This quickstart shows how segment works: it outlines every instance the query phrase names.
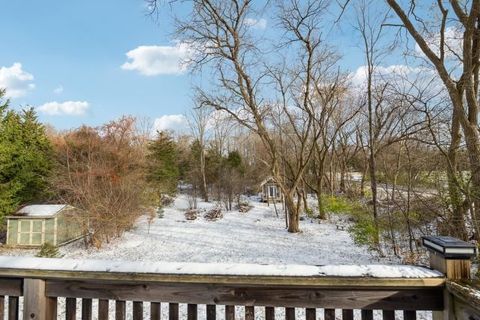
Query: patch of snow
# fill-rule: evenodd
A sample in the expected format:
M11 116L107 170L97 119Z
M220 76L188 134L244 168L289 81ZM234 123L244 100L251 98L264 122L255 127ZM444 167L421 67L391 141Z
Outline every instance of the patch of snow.
M207 221L202 217L192 221L186 221L184 214L189 207L189 197L180 194L171 206L164 208L163 218L153 220L149 227L147 217L138 219L135 228L125 233L121 238L106 244L101 249L91 248L86 250L81 242L74 243L60 249L65 258L165 262L222 263L268 264L279 265L288 264L299 265L358 264L366 265L386 263L387 264L398 264L399 260L379 257L365 247L355 245L347 230L337 230L336 224L325 221L312 220L308 218L300 222L301 233L288 233L285 227L285 221L281 204L277 204L278 218L275 212L274 206L254 201L249 201L253 208L245 214L235 211L224 211L224 217L216 221ZM207 210L215 207L218 203L198 201L198 208Z
M443 277L443 274L435 270L432 270L424 267L405 265L328 265L324 266L318 266L320 274L327 276L348 277L363 277L386 278L422 278Z
M421 278L442 277L441 273L422 267L398 265L335 265L319 266L297 265L267 265L253 264L199 263L151 262L144 261L140 262L116 261L100 260L52 259L29 257L14 257L0 256L0 269L30 269L56 271L108 272L113 273L161 274L176 275L214 275L237 276L281 276L304 277L322 277L327 276L350 277L401 278Z
M68 206L64 204L40 204L38 205L28 205L24 207L17 211L18 214L21 214L27 216L53 216Z

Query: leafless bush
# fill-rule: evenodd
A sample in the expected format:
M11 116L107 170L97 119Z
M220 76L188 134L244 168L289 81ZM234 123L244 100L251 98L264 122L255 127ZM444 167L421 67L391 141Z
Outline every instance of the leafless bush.
M176 199L168 195L164 194L162 195L161 196L160 203L162 207L165 207L171 205L174 201Z
M219 206L208 211L207 212L204 216L204 218L208 221L215 221L219 219L223 218L223 214L221 209Z
M185 216L186 220L192 221L197 219L199 215L199 210L197 209L190 209L185 212Z
M247 203L239 203L236 207L240 213L245 213L249 211L254 207Z
M113 238L120 236L123 232L133 227L137 217L145 212L146 194L144 179L142 146L136 142L135 127L135 122L133 118L126 117L98 128L83 127L60 136L55 142L55 147L57 159L56 173L53 179L53 185L62 200L79 208L84 212L79 218L85 232L90 233L89 244L99 247L105 242L109 242Z

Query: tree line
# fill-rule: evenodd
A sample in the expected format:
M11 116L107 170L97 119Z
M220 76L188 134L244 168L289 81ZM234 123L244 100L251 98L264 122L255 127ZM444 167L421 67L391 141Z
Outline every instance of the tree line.
M190 55L186 63L194 74L209 74L209 84L194 87L193 112L188 116L191 132L187 135L174 135L164 132L152 138L136 119L126 117L97 128L84 127L64 133L49 133L39 124L47 137L20 145L4 143L1 150L10 150L2 160L12 173L2 175L1 194L14 193L1 200L12 207L44 197L62 197L86 210L93 226L98 225L97 243L108 241L133 225L131 217L161 202L163 195L175 192L178 182L195 197L200 196L206 201L219 201L229 210L242 200L240 195L257 193L259 181L268 176L274 177L283 194L282 208L289 232L301 232L301 218L307 216L320 221L335 212L348 211L355 221L351 231L357 241L378 250L392 249L395 254L416 259L418 235L435 233L477 240L480 230L478 219L480 204L480 133L478 127L478 84L480 65L480 1L374 1L280 0L261 3L250 0L190 0L189 14L175 17L177 40L188 44ZM332 34L348 26L355 34L363 66L354 75L345 66ZM1 135L13 137L34 129L30 123L37 123L34 112L12 113L3 107ZM42 149L45 165L38 166L18 150L31 150ZM263 14L268 14L271 31L261 33L251 24ZM14 164L16 159L35 174L15 177L23 170ZM162 4L149 0L152 10L162 10ZM31 178L37 179L35 188L24 188ZM107 223L113 226L106 231L99 227Z
M480 208L480 134L478 124L478 85L480 60L480 1L375 1L315 1L283 0L261 3L250 0L189 0L189 15L175 15L178 40L190 45L192 55L186 60L193 73L209 74L211 79L208 85L195 87L198 106L223 112L260 141L264 154L261 160L282 189L290 233L300 231L299 219L301 212L309 210L305 194L316 193L319 218L326 218L322 203L325 193L346 192L345 175L354 169L363 173L359 194L370 200L367 209L371 217L370 240L378 250L387 243L395 248L406 245L413 255L419 233L434 232L451 235L464 239L477 238L479 233L478 216ZM331 34L347 27L354 31L363 64L360 79L355 79L342 65L340 50L335 47L335 37ZM263 16L270 18L269 32L258 32L251 24ZM151 10L162 10L162 4L149 0Z
M0 94L0 208L0 231L4 234L6 230L6 216L14 214L22 205L44 203L66 203L81 209L77 217L85 235L85 244L98 247L120 236L126 231L133 227L137 218L146 214L153 218L168 199L176 195L178 184L188 186L186 191L193 198L210 195L213 201L222 202L225 210L232 210L234 205L254 182L248 182L248 176L252 177L251 166L245 165L241 154L233 149L226 153L221 152L218 146L193 134L175 135L171 132L154 132L150 120L125 116L97 127L86 126L64 131L58 131L39 122L34 109L18 110L9 106L9 100L3 98L6 91L2 90ZM192 133L195 127L192 121ZM201 165L200 158L205 160Z

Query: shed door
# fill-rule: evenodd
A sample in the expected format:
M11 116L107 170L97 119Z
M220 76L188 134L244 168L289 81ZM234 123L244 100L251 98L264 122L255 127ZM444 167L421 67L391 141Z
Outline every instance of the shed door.
M269 197L273 198L276 197L277 192L276 191L276 186L269 186Z
M42 227L44 220L32 220L32 227L31 240L30 244L33 245L40 245L43 243L42 238L42 233L43 235L42 228Z

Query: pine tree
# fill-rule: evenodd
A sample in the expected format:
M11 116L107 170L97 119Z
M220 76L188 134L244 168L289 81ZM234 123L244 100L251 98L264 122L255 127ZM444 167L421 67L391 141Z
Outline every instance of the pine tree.
M4 217L12 213L22 204L41 200L47 195L47 179L52 168L53 152L49 141L46 135L44 126L39 122L33 109L26 110L19 112L9 109L9 101L3 99L5 91L0 89L0 225L3 225Z
M147 157L148 162L147 167L147 179L155 189L157 195L166 194L173 195L176 191L179 175L179 170L177 162L177 150L176 145L171 136L166 132L158 132L158 135L154 141L152 141L148 147L149 153Z

